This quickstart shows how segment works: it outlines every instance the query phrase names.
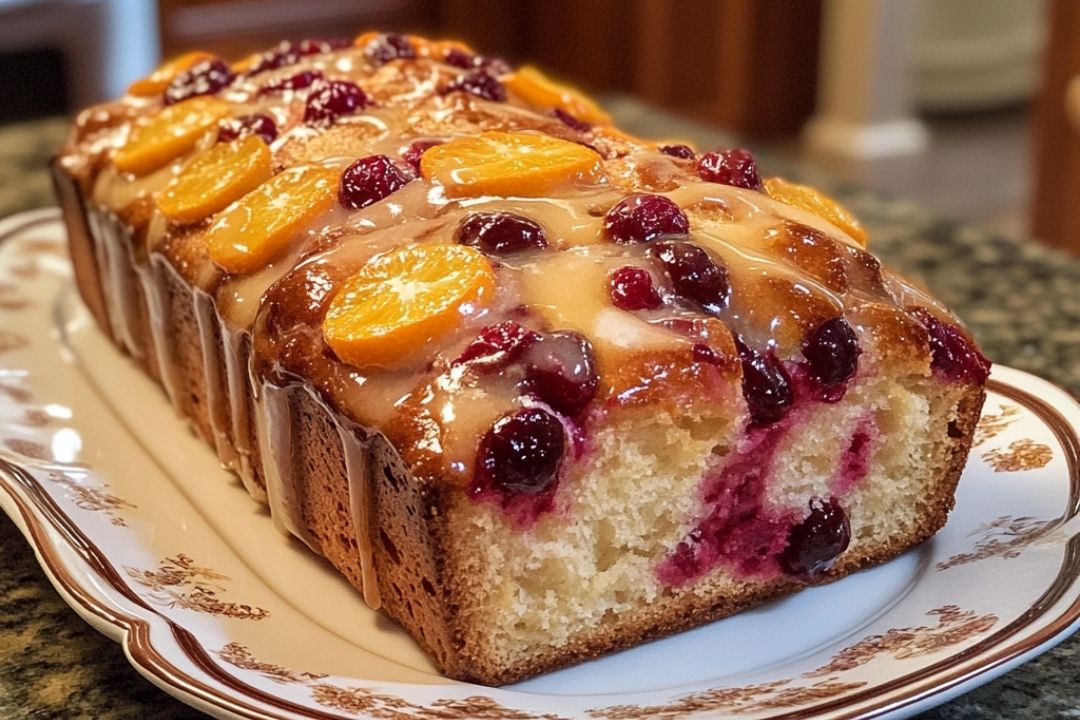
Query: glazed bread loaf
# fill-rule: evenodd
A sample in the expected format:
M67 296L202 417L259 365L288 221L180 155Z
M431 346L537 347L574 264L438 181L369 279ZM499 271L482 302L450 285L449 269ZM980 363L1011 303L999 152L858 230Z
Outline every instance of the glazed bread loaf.
M451 678L504 684L699 624L888 559L929 537L944 524L983 400L989 364L947 309L884 268L867 250L864 229L842 207L814 189L761 175L750 152L657 144L624 134L591 100L529 68L515 69L454 42L366 32L355 40L290 42L232 65L204 52L181 56L132 86L124 99L83 111L52 166L80 293L104 332L161 384L172 403L258 500L269 504L274 523L331 561L374 607L398 621Z

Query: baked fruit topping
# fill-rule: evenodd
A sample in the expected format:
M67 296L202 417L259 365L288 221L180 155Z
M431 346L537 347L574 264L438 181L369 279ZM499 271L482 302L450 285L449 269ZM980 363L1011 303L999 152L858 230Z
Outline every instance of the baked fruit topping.
M456 242L473 247L491 255L501 255L533 249L541 249L547 247L547 240L543 229L535 222L511 213L478 213L469 214L457 229L455 236Z
M676 241L659 241L650 246L649 254L660 263L667 275L676 295L695 304L706 313L717 314L728 305L729 289L727 270L712 259L709 253L699 246L690 242Z
M525 66L504 78L503 83L508 90L529 104L539 108L550 108L559 110L580 121L591 125L610 124L612 118L594 102L579 91L551 80L535 67Z
M194 51L185 53L163 64L148 76L135 81L129 86L128 91L132 96L149 97L160 95L167 88L174 78L202 61L215 59L212 54L201 51Z
M227 86L234 80L235 76L229 66L223 61L217 58L207 58L196 63L186 70L178 74L170 81L163 94L163 101L167 106L198 96L215 94Z
M331 207L337 197L340 171L329 166L302 166L283 171L235 202L219 214L207 233L208 249L213 262L229 273L242 273L260 269L277 259L300 230L317 216Z
M763 186L755 158L747 149L728 149L705 153L697 160L697 168L698 174L703 180L751 190L761 190Z
M604 228L606 237L614 242L626 244L651 241L666 235L684 235L689 232L689 221L681 209L672 201L665 196L641 193L636 193L620 201L610 209L605 217Z
M764 182L764 191L774 199L815 214L827 220L842 230L861 245L865 247L868 239L866 232L859 221L846 209L827 195L809 186L796 184L777 178L770 178Z
M954 381L982 383L986 381L989 376L991 364L970 339L959 327L941 320L931 312L923 308L912 308L908 311L923 323L928 331L932 356L931 366L933 370Z
M575 416L594 398L599 384L593 347L589 340L579 333L568 331L557 331L542 336L539 341L530 344L525 353L526 373L526 386L548 405L567 416Z
M342 174L339 196L340 203L345 208L354 210L363 208L385 198L405 185L410 179L395 165L391 159L384 155L374 155L354 161Z
M481 495L486 491L494 491L508 501L519 495L535 496L549 489L556 482L565 451L565 431L563 425L554 415L540 407L529 407L500 418L480 441L475 481L472 489L473 495Z
M195 222L221 210L270 178L272 173L272 158L266 144L258 136L249 135L231 143L220 143L201 153L156 197L157 207L171 220L183 223Z
M368 97L360 87L352 82L337 80L317 82L312 88L305 105L304 118L305 123L317 125L330 125L341 117L351 115L366 107L369 103Z
M225 102L210 98L194 98L185 102L170 106L148 119L144 124L133 127L127 143L114 153L113 162L118 170L141 175L157 169L193 149L200 137L229 113L229 107Z
M275 122L270 116L264 113L257 113L228 119L220 124L217 138L217 142L230 142L244 136L253 135L258 136L268 145L277 138L278 130Z
M345 282L332 301L323 324L323 332L329 346L342 361L358 367L387 366L399 363L414 354L416 349L456 329L466 315L489 303L495 287L495 275L488 261L477 250L459 245L430 244L416 246L375 257Z
M629 311L652 309L659 307L662 301L654 285L651 274L645 268L630 266L624 266L613 271L610 277L610 294L612 302L618 308Z
M471 136L454 138L445 143L428 149L421 158L421 171L424 178L441 184L450 198L483 195L537 197L568 189L577 183L596 182L601 178L600 156L593 150L579 144L536 133L490 131Z

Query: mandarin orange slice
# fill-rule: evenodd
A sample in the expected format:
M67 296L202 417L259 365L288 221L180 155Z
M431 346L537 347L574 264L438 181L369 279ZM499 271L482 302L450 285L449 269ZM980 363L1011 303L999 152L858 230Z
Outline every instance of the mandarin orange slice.
M141 175L157 169L194 148L199 138L228 114L229 104L213 98L197 97L167 107L143 124L134 126L127 143L113 153L113 162L118 170Z
M155 96L162 93L176 76L202 61L216 57L210 53L202 51L191 51L164 63L151 74L132 83L128 88L128 94L143 97Z
M807 211L827 220L845 232L865 248L868 241L868 236L863 226L853 214L829 196L811 187L792 183L780 178L768 178L764 184L765 192L775 200Z
M323 324L324 338L341 360L357 367L394 365L428 343L447 334L461 323L463 306L479 306L489 302L494 290L495 276L490 264L483 254L470 247L453 244L429 244L415 246L377 256L346 281L332 300Z
M243 273L263 268L281 255L295 235L318 215L329 209L336 199L340 177L340 169L317 165L291 168L280 173L231 204L217 218L207 231L208 251L213 262L229 273Z
M611 117L586 95L572 88L553 81L536 68L529 66L525 66L501 80L507 89L529 104L540 107L561 109L577 119L592 125L607 125L611 123Z
M172 220L184 223L196 222L223 209L270 178L272 174L272 156L265 142L256 135L250 135L229 143L220 143L201 153L156 197L157 207Z
M450 197L486 195L535 197L546 195L564 185L597 180L602 174L600 155L584 145L537 133L490 131L471 136L459 137L425 151L421 159L421 173L427 179L441 183Z

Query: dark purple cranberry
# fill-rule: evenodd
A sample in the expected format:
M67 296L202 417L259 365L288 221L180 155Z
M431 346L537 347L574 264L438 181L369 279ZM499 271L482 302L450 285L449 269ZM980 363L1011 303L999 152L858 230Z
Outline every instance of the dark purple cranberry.
M695 362L719 365L721 361L719 354L709 346L703 343L695 343L692 348L692 356Z
M676 158L689 160L695 158L696 154L692 148L683 144L676 144L672 145L666 145L659 148L660 152Z
M432 139L430 140L421 140L413 142L402 154L402 159L416 174L420 174L420 164L423 153L430 148L444 143L443 140Z
M460 356L452 362L452 366L471 362L489 369L501 367L517 359L525 349L540 339L540 334L511 320L507 320L500 323L482 328L477 338L464 348Z
M761 190L763 186L754 156L746 149L730 149L705 153L698 161L697 166L698 176L707 181L754 190Z
M558 331L543 336L540 341L532 344L525 354L527 387L553 408L568 416L576 415L592 400L596 393L599 382L596 370L595 353L589 340L576 332Z
M342 174L339 192L339 201L344 208L356 210L366 207L384 198L403 187L410 180L403 171L395 165L391 159L384 155L373 155L355 161Z
M727 305L729 286L726 268L717 264L705 250L695 244L687 242L665 242L657 242L649 248L651 256L661 263L672 284L673 289L679 296L694 302L711 314L717 314Z
M469 69L474 67L474 59L476 56L457 48L451 48L445 54L443 60L446 64L463 69Z
M289 77L269 82L261 87L258 92L259 95L289 91L294 91L307 88L311 86L317 81L322 80L324 76L322 72L318 70L311 70L307 71L303 71Z
M759 352L748 346L736 336L735 341L742 363L743 375L742 388L753 426L763 426L773 424L785 416L793 401L793 390L790 377L771 349L763 353Z
M551 413L541 408L534 407L520 410L499 419L480 441L477 460L478 489L491 488L506 494L536 494L542 492L556 481L565 449L565 433L562 423Z
M836 560L849 546L851 533L848 517L835 498L826 501L816 497L809 501L810 513L805 520L790 529L786 548L777 556L781 567L788 574L801 579L813 579L830 568Z
M301 54L291 43L283 42L276 48L263 53L247 72L250 77L266 71L273 70L293 64L299 61Z
M861 352L855 332L842 316L824 322L812 331L803 342L802 351L810 376L818 383L826 388L838 386L853 376L857 369L859 356Z
M623 266L612 272L610 279L610 296L613 304L618 308L629 311L648 309L653 309L660 306L661 299L654 286L651 274L646 269L632 266Z
M394 34L380 34L366 45L363 51L365 55L373 65L380 66L396 59L411 59L416 57L416 50L410 41L402 35Z
M686 235L690 229L688 219L679 206L665 196L641 193L635 193L616 203L605 216L604 228L607 238L617 243L635 243L652 241L665 235Z
M561 108L556 108L552 110L552 115L558 119L567 126L579 132L588 132L593 128L589 124L575 117Z
M176 76L169 84L164 92L164 105L170 105L197 96L215 94L232 82L235 77L228 65L220 59L212 58L197 63L186 71Z
M506 100L506 92L503 84L487 71L483 70L478 70L462 76L450 83L445 90L446 93L459 92L466 92L486 100L500 102Z
M951 380L983 384L989 376L991 363L958 327L939 319L931 312L923 308L909 307L908 312L922 322L928 331L932 358L931 367Z
M473 247L489 254L500 255L533 249L541 249L548 246L543 228L536 223L523 217L509 213L497 213L473 213L467 216L458 228L455 237L457 243Z
M317 83L307 99L304 114L304 122L311 124L330 124L338 117L352 114L368 105L368 97L360 87L353 83L346 81L331 80Z
M301 55L311 55L328 53L339 49L343 49L352 45L352 41L348 38L340 37L335 38L314 38L304 39L295 45L295 50Z
M220 125L217 138L217 142L228 142L247 135L257 135L268 144L272 143L279 134L274 120L268 115L259 113L236 117L226 120Z

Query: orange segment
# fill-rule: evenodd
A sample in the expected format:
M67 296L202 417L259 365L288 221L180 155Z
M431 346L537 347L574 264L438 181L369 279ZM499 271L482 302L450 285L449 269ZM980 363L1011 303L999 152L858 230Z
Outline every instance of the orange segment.
M184 223L196 222L223 209L270 178L272 174L272 156L265 142L257 136L250 135L230 143L221 143L198 155L156 198L157 207L172 220Z
M525 66L502 80L507 89L529 104L540 107L554 107L559 108L580 120L593 125L607 125L611 123L611 117L589 98L577 90L553 81L536 68L529 66Z
M779 178L769 178L764 183L766 193L775 200L810 212L827 220L845 232L865 248L868 241L867 233L856 217L832 198L811 187L792 183Z
M340 169L323 166L303 166L289 169L275 176L232 204L216 219L207 232L208 249L212 261L229 273L241 273L260 269L275 260L304 225L331 207L336 198L340 176Z
M126 144L114 153L113 162L118 170L141 175L157 169L187 152L191 151L201 136L228 114L229 104L213 98L196 97L165 108L146 122L133 128Z
M128 88L128 94L144 97L157 95L163 92L175 77L201 61L216 57L210 53L202 51L193 51L181 55L163 64L149 75L133 82Z
M355 38L353 43L355 47L362 48L367 46L370 42L378 37L380 33L376 31L365 31L365 32L358 34Z
M323 331L326 341L341 360L355 366L384 366L396 364L425 345L453 330L461 321L465 306L485 305L494 292L495 274L483 254L470 247L453 244L429 244L416 246L377 256L346 281L333 299L323 323Z
M514 133L491 131L472 136L459 137L425 151L421 160L421 171L424 178L442 183L449 197L485 195L537 197L547 195L561 186L579 182L597 181L602 173L600 156L593 150L585 146L546 135L520 132Z

